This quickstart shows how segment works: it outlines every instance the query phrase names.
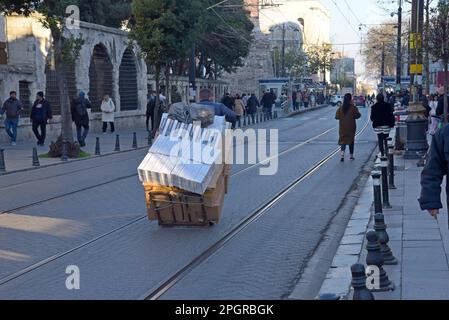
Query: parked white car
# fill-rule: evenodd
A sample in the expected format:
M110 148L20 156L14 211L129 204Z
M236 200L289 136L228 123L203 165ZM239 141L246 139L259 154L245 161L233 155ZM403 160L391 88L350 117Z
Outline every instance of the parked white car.
M343 105L344 97L343 95L333 95L330 100L330 104L335 107L336 106L340 107L341 106Z

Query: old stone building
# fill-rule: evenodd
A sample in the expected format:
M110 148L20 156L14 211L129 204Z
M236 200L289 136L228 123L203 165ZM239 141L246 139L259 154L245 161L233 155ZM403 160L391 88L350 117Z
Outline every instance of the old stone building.
M139 54L137 46L130 44L127 32L117 29L81 22L80 29L71 31L75 37L82 35L85 42L80 53L80 57L75 64L66 66L66 71L68 75L67 84L70 96L74 97L80 91L84 91L91 101L93 105L91 126L94 131L99 130L101 123L100 105L102 96L106 94L110 95L116 104L116 124L119 129L132 128L144 125L147 96L147 67L143 59L139 58ZM27 116L37 91L45 91L48 100L52 103L55 115L49 126L48 133L51 138L55 138L60 132L60 105L56 77L57 71L54 67L54 61L51 49L51 38L49 30L43 27L36 16L29 18L18 16L0 17L0 99L4 101L12 90L17 91L19 98L25 106L25 111L20 123L19 134L19 140L32 138L31 126ZM0 133L0 139L5 142L6 136ZM0 120L0 131L4 125Z

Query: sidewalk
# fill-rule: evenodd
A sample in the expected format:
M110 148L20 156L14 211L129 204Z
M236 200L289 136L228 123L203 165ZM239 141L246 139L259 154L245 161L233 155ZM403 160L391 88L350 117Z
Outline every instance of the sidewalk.
M34 147L36 147L38 152L40 164L42 166L54 165L64 163L58 158L43 158L42 155L48 153L51 141L47 141L45 147L37 147L36 144L36 140L20 142L15 146L0 144L0 149L4 149L6 168L6 172L9 173L17 171L26 170L33 168L32 163L32 152ZM120 135L120 142L121 152L124 152L134 150L132 147L133 141L133 132L136 132L137 138L138 148L148 148L148 133L145 128L141 128L134 131L129 130L117 131L113 134L109 133L105 135L97 133L90 133L86 140L86 146L81 149L92 156L83 159L91 158L95 155L96 137L100 137L100 147L101 155L106 155L116 153L115 151L116 135ZM80 159L69 159L69 161L76 161Z
M375 300L449 300L449 237L447 209L442 210L437 222L426 213L421 211L417 200L420 195L420 176L422 169L417 167L417 160L404 160L402 156L395 156L395 163L397 167L395 180L396 190L390 190L390 204L394 207L390 210L383 210L390 238L389 245L399 263L395 266L383 266L389 277L396 287L394 291L383 293L374 293ZM331 267L319 293L334 293L346 299L352 299L350 266L358 262L366 265L366 241L365 236L368 231L373 230L373 182L370 178L367 184L347 228Z

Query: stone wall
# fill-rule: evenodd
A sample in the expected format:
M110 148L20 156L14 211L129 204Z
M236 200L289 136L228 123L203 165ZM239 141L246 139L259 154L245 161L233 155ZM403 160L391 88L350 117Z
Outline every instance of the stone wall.
M49 30L42 27L37 16L29 18L18 16L10 16L1 20L2 27L6 32L6 37L8 48L8 64L0 67L0 100L3 101L8 98L10 91L17 91L20 97L19 82L26 81L31 94L31 101L33 101L37 91L46 91L46 79L45 68L49 54L51 39ZM75 36L82 35L85 42L80 53L80 57L75 66L77 91L89 92L89 68L93 49L98 44L102 44L106 49L113 66L112 72L113 78L113 92L112 97L117 106L116 119L116 126L118 130L145 126L145 118L147 95L147 69L145 61L139 58L139 50L136 45L131 45L136 57L138 103L136 111L121 111L120 106L119 79L119 70L123 54L130 44L127 31L81 22L81 29L69 31ZM25 116L21 119L18 140L24 140L33 139L30 121ZM54 139L60 134L61 122L60 116L55 116L48 128L49 140ZM94 132L101 130L101 113L91 114L91 127ZM0 120L0 142L4 143L8 141L2 120Z
M273 61L270 51L270 36L261 33L259 28L257 26L253 32L254 42L251 48L249 55L245 60L245 65L238 69L236 73L226 74L221 79L229 83L229 92L232 94L252 93L259 94L259 80L262 79L274 78Z

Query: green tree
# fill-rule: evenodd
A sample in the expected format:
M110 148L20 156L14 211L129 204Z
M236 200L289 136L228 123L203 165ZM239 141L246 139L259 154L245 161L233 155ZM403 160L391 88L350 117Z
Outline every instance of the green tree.
M308 67L311 74L316 74L322 71L323 75L323 81L325 84L327 80L326 75L327 71L331 70L333 63L333 59L332 48L330 44L325 44L321 46L313 47L309 48L307 52L308 60L309 62Z
M40 22L51 31L52 43L52 50L54 55L55 65L57 71L57 81L59 90L61 105L61 134L64 140L73 143L73 137L70 107L70 99L67 86L66 65L74 63L78 59L84 40L73 36L68 32L65 20L67 16L66 10L68 6L76 5L80 8L81 20L104 24L110 26L116 27L120 26L121 22L129 17L130 12L125 8L130 5L130 1L122 1L102 0L98 1L80 0L32 0L28 1L18 0L0 0L0 12L7 14L16 14L28 16L35 12L41 15Z
M70 109L70 100L68 93L66 75L64 66L75 61L79 57L79 52L84 42L82 38L76 38L72 36L66 36L65 32L66 28L65 22L66 8L70 5L78 5L79 3L75 1L66 0L54 1L49 0L43 1L30 1L2 0L0 3L0 10L5 14L10 14L14 13L22 15L28 16L34 12L40 13L42 17L40 20L44 27L50 29L52 38L52 46L57 74L57 81L59 89L61 104L61 134L64 139L69 142L73 142L73 136Z
M245 8L243 0L231 0L221 6L214 7L208 10L203 10L222 1L216 0L201 0L203 8L200 21L201 31L199 36L197 49L200 64L206 68L206 74L214 74L215 78L223 71L230 73L235 72L237 68L243 66L244 60L248 55L250 51L252 42L252 31L254 27Z
M132 13L132 0L94 0L96 1L88 0L78 0L81 16L81 20L92 23L103 25L105 26L118 28L121 27L126 20L131 17Z
M148 64L154 66L156 82L156 90L160 89L160 81L162 68L166 68L166 77L168 77L168 70L175 60L187 57L189 51L198 40L200 28L200 21L201 13L204 9L203 4L201 0L135 0L132 7L133 15L133 23L131 26L131 38L137 41ZM155 116L153 129L156 130L159 119ZM156 110L160 106L159 95L157 95Z
M431 55L437 60L441 60L444 65L444 71L445 75L444 80L444 120L446 124L448 121L448 96L447 98L449 81L448 77L449 51L449 4L444 1L439 1L437 7L432 10L432 15L430 20L429 33L429 45L428 49Z
M304 78L309 76L308 60L308 56L306 52L302 50L297 51L291 50L286 53L285 58L285 64L287 71L288 75L291 77Z

